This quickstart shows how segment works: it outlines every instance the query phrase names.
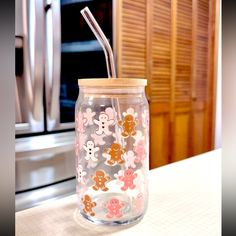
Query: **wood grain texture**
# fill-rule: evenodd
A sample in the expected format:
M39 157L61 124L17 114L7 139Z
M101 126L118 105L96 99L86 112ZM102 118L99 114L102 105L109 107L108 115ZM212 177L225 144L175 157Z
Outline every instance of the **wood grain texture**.
M147 28L146 19L146 0L139 0L135 1L127 0L123 0L119 2L118 26L119 37L117 61L118 63L118 75L122 77L137 78L146 78L146 26Z
M176 161L211 150L213 146L214 134L213 130L214 118L215 80L216 74L217 52L216 27L218 20L217 6L219 5L219 0L140 0L136 1L126 0L120 0L119 44L118 67L119 77L144 77L148 78L147 97L150 105L151 121L151 148L150 167L154 168L171 162Z
M161 166L169 163L170 149L166 147L169 147L170 138L169 140L169 123L170 121L169 112L165 113L160 114L162 115L157 115L151 116L151 134L150 134L152 138L150 154L151 155L150 168L152 169L158 166ZM156 138L156 140L153 139Z
M148 78L149 82L149 89L151 120L151 162L151 168L153 168L167 164L170 162L171 150L171 125L170 127L172 116L171 118L172 95L171 91L174 84L174 77L172 67L173 60L171 53L173 49L171 48L176 45L172 42L176 39L171 38L172 25L171 24L173 12L171 8L171 0L152 0L151 3L151 8L149 11L150 18L149 23L150 26L147 33L149 38L149 57L148 66L149 74Z

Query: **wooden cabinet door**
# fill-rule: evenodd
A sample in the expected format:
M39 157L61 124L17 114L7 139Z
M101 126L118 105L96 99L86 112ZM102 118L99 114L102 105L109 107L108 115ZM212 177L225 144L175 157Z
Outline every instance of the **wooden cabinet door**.
M134 1L130 0L120 0L116 2L117 15L116 24L117 33L116 42L116 55L118 74L119 77L132 78L146 78L146 67L147 69L146 60L146 19L147 15L146 10L146 0L138 0Z
M151 168L169 163L170 137L170 102L171 90L170 86L171 66L171 8L171 0L158 1L136 0L138 1L128 0L117 1L116 9L118 9L117 14L117 46L116 50L117 54L117 64L119 77L134 78L148 78L147 95L150 107L150 111L151 115L150 120L151 127L150 132L150 152L151 160L150 164Z
M186 158L190 156L191 130L191 86L192 54L192 45L193 41L192 36L192 0L174 0L171 7L172 13L172 66L171 64L172 71L171 75L172 85L172 96L171 100L172 106L171 124L172 136L172 150L170 162L181 160Z
M154 168L175 161L181 160L186 158L212 149L213 119L213 96L214 80L215 36L214 32L215 24L215 0L140 0L136 1L128 0L120 0L118 4L118 25L117 50L118 73L119 77L139 77L148 79L147 97L149 101L151 117L150 142L150 167Z
M171 42L171 0L154 0L148 2L147 10L149 13L147 33L147 46L148 50L147 59L148 66L147 75L149 90L150 112L151 116L150 123L151 127L150 132L150 152L151 156L150 167L152 168L169 163L171 152L171 131L170 127L171 115L171 54L172 47Z
M175 35L173 45L175 55L172 56L172 68L174 68L172 75L175 84L174 107L174 117L172 126L173 132L173 148L171 158L171 162L180 160L208 151L212 149L213 129L213 98L214 77L212 73L214 69L214 48L215 12L216 2L212 0L175 0L172 7L174 12L172 16L176 19L173 26L177 31L172 31Z
M214 86L215 80L214 75L215 59L215 33L216 27L215 23L216 15L216 1L202 0L194 0L193 5L193 40L194 44L193 48L192 73L192 132L191 155L196 155L209 150L212 148L213 136L213 119L214 121L213 112Z

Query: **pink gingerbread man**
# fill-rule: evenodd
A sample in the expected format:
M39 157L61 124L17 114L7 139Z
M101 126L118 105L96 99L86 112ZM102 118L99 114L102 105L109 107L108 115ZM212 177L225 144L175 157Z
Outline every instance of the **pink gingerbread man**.
M124 176L119 176L119 180L123 181L124 182L124 186L120 188L122 189L120 190L126 191L128 188L133 189L137 186L133 183L133 180L137 177L137 173L134 173L132 169L128 169L124 171Z
M143 161L145 157L145 150L144 141L142 140L140 140L137 145L138 146L135 146L134 150L136 153L137 154L135 160L136 163L143 162Z
M123 203L116 198L111 198L113 199L110 199L106 206L107 210L108 210L108 214L106 216L107 218L111 218L115 217L118 218L122 217L121 209L124 205L124 203Z
M134 211L135 213L139 213L143 210L144 204L144 198L142 193L139 193L135 199L134 197Z
M76 128L79 133L83 133L85 132L84 127L84 123L86 122L86 118L85 120L83 114L80 110L80 112L78 112L78 114L76 118Z

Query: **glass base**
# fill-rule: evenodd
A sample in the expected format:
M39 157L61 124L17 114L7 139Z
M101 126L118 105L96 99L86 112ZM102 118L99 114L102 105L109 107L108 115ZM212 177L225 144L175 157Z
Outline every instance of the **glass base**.
M86 219L87 220L98 225L116 226L119 225L126 225L135 224L142 220L143 216L143 214L127 220L114 220L112 221L100 220L93 217L91 217L87 215L82 212L79 211L80 215Z
M79 212L82 217L89 221L94 223L98 225L127 225L138 221L142 219L144 214L144 212L143 211L139 212L135 211L135 207L132 202L132 198L127 195L128 194L113 192L109 192L111 193L100 193L93 197L93 201L96 202L96 206L93 210L94 216L89 215L91 214L86 214L83 210L84 206L78 209ZM109 218L108 214L108 210L106 206L107 204L112 198L114 198L118 200L120 205L121 202L123 205L120 211L120 215L118 218L114 215L112 215L112 212ZM93 195L90 192L89 195Z

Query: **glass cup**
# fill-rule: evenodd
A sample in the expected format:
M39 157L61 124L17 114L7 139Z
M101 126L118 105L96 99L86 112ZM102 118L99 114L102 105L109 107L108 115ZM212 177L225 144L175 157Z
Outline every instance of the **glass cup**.
M147 208L148 198L148 181L149 159L149 109L147 100L145 96L145 88L147 81L143 79L130 79L119 78L115 79L79 79L78 82L80 90L75 110L76 135L76 159L77 183L78 207L81 215L94 223L110 225L127 224L138 220L142 218Z

